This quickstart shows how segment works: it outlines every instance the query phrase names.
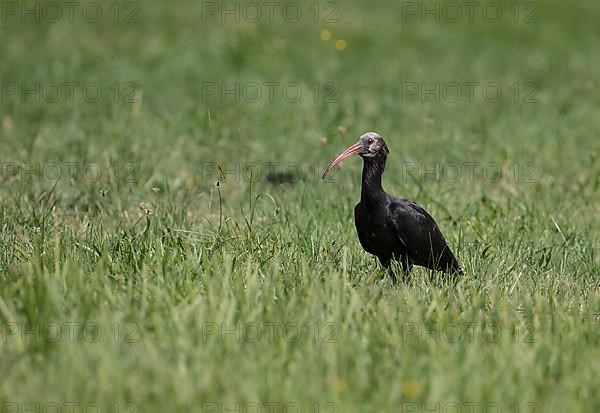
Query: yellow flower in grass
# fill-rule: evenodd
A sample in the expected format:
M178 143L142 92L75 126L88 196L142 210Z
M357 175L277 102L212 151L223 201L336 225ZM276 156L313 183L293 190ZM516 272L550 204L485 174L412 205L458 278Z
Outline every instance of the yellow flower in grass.
M339 51L341 51L345 50L347 46L347 42L345 40L341 39L338 39L335 44L335 48Z
M332 381L332 386L336 392L341 392L347 389L348 385L347 381L342 377L334 377Z
M329 30L325 29L320 32L320 37L322 41L328 41L331 39L332 35L332 34Z
M423 388L422 384L419 381L415 380L410 380L403 384L403 393L406 398L412 400L416 399L422 394Z

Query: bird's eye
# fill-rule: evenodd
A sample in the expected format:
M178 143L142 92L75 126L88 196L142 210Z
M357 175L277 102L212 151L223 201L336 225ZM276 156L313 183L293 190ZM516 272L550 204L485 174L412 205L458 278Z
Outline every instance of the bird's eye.
M371 138L368 139L368 144L372 144L373 143L373 139Z

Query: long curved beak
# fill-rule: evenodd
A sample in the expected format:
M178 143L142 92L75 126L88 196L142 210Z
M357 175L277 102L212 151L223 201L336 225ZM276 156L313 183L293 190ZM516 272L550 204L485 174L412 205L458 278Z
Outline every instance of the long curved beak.
M329 165L323 174L322 179L324 179L329 172L339 163L345 159L352 156L357 154L360 152L361 146L359 142L351 146L337 156Z

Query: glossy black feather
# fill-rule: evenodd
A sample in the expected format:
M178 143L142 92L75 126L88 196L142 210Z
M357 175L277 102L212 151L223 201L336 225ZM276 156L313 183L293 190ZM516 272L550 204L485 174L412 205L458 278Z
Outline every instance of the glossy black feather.
M366 251L378 257L383 266L389 267L392 259L399 261L407 272L414 264L431 269L448 272L460 272L460 266L435 221L425 210L413 201L405 199L397 199L386 194L383 201L374 205L364 198L355 206L355 224L360 243Z

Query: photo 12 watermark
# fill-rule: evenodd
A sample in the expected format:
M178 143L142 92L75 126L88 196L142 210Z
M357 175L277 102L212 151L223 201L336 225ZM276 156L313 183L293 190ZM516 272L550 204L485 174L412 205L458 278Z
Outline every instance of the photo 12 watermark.
M0 342L7 343L12 340L16 340L22 343L72 343L77 342L96 343L100 341L103 337L115 343L133 344L139 343L141 339L139 326L135 323L131 322L115 322L107 325L102 323L91 321L82 322L76 321L55 321L42 323L27 323L11 322L0 324Z
M303 100L308 100L313 103L339 103L339 86L336 82L330 81L306 84L295 82L268 81L266 82L202 82L202 103L216 102L225 103L256 103L260 102L275 103L297 103Z
M54 184L66 180L70 180L76 182L84 182L93 184L107 181L119 183L136 183L139 169L139 165L133 162L125 163L120 163L116 162L111 164L94 162L66 161L31 162L27 163L23 162L14 162L6 161L0 163L0 184L5 183L23 182L30 183L45 183Z
M15 102L25 104L29 103L44 104L65 103L97 103L103 101L109 101L113 103L124 103L128 104L139 103L141 90L138 84L134 82L115 82L107 84L96 82L65 81L57 82L11 82L5 81L0 84L0 101L4 103Z
M221 23L268 23L283 22L287 23L312 22L316 24L334 24L340 21L339 17L340 9L337 2L302 2L288 1L284 2L272 1L242 1L206 1L201 3L202 17L202 24L211 21L217 21Z
M488 343L496 343L504 338L508 338L512 343L519 343L532 344L538 342L537 333L540 327L532 323L515 323L511 325L502 325L493 321L486 322L455 322L446 324L442 324L438 322L427 323L419 322L403 322L400 327L402 343L417 342L421 343L432 342L438 343L442 342L451 343L472 343L476 341L482 341Z
M140 23L140 7L138 1L116 1L112 0L102 1L38 1L23 0L21 1L3 1L0 7L0 22L5 23L44 23L55 24L63 22L72 24L80 22L89 23L110 22L114 23L131 24Z
M521 403L517 402L511 403L507 403L491 401L484 402L478 401L464 401L460 402L437 402L433 403L419 402L404 402L399 405L399 413L504 413L541 413L539 405L534 402L527 402Z
M514 103L540 103L536 96L539 91L539 85L534 82L515 82L511 84L504 84L501 82L461 81L463 82L420 82L408 81L401 83L401 99L402 103L412 102L429 103L473 103L478 102L493 103L497 103L501 101L510 101Z
M401 163L401 179L402 183L413 181L456 183L463 181L471 183L478 181L490 183L497 183L503 180L515 183L534 184L539 182L539 166L534 162L527 162L523 163L515 162L489 162L467 161L464 162L454 161L444 163L440 162L414 162L406 161Z
M139 409L138 405L132 402L105 404L92 401L83 402L79 401L64 401L46 402L42 403L38 402L28 402L6 401L1 404L1 413L104 413L138 413Z
M254 162L203 162L200 166L200 177L202 182L209 183L217 181L225 183L255 183L264 180L275 183L289 183L293 184L302 181L319 182L326 166L319 163L314 163L310 165L306 165L294 162L287 162L267 161L263 162L258 161ZM335 172L327 177L326 182L335 182Z
M308 324L289 322L282 323L276 322L258 322L236 323L214 322L203 322L201 328L201 337L202 343L206 343L210 341L217 341L221 343L257 343L262 342L271 343L283 341L293 343L299 342L301 340L308 340L316 344L333 344L338 342L337 335L339 329L337 324L331 322L323 323L316 322Z
M336 413L340 412L339 407L336 403L330 402L318 403L320 402L308 403L303 403L291 401L260 401L242 402L206 402L201 404L201 413L301 413L305 412L316 413Z
M500 2L496 1L424 1L407 1L402 3L402 23L409 23L413 22L422 23L476 23L480 22L493 24L505 21L517 24L531 24L539 22L540 7L537 2L530 1L524 2L517 2L509 0Z

